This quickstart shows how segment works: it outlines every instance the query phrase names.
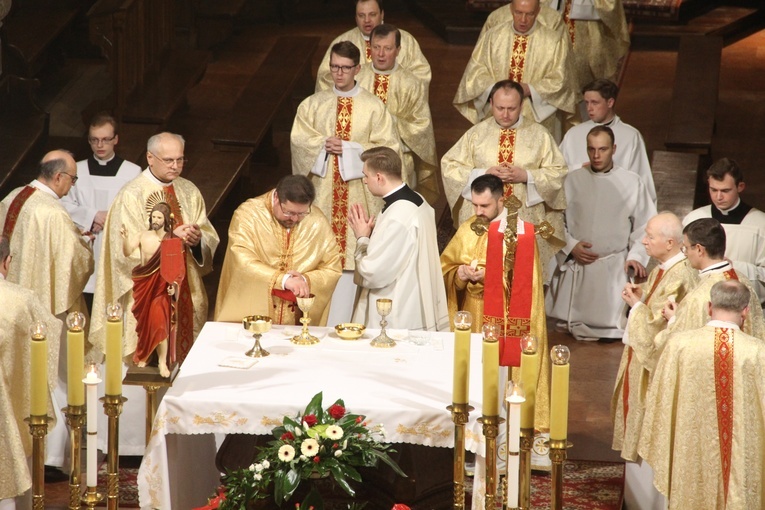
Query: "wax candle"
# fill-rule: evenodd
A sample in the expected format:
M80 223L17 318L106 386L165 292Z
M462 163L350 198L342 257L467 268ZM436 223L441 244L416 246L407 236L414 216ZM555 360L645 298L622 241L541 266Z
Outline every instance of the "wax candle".
M97 485L97 415L97 386L101 381L98 377L95 366L92 366L86 377L80 381L85 384L87 388L87 427L86 452L87 483L88 487L96 487Z
M499 329L496 325L490 324L485 324L483 328L484 335L483 346L483 415L488 416L495 416L499 414L498 410L499 404L499 350L498 335Z
M30 414L33 416L43 416L47 415L48 392L48 367L47 363L48 353L47 338L47 326L42 321L36 321L29 329L31 339L30 352L31 363L30 372Z
M570 352L567 346L561 345L555 345L551 351L552 369L551 388L550 440L567 440L567 435L568 408L569 388L569 364Z
M105 357L106 355L105 390L106 395L122 395L122 313L121 306L117 303L107 306L106 342Z
M521 405L521 427L527 429L534 429L535 397L539 374L539 356L537 338L531 335L524 335L521 339L521 347L522 351L521 355L520 378L524 388L525 400Z
M453 403L467 404L469 399L469 379L470 357L470 348L472 317L469 311L458 311L455 315L454 323L455 327L454 368L453 373Z
M517 508L519 504L519 465L521 414L521 407L525 401L522 383L514 384L512 380L507 383L506 400L509 404L508 415L508 431L507 448L508 452L507 465L507 508Z
M85 317L83 313L77 312L72 312L67 317L67 379L67 402L69 406L81 406L85 404L84 386L82 381L84 376L84 335Z

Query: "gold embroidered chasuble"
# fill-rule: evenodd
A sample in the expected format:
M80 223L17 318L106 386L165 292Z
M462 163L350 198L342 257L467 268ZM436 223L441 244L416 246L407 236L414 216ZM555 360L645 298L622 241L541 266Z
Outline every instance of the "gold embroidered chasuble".
M655 487L669 499L669 508L702 510L763 508L765 478L765 343L719 321L714 321L703 327L673 335L662 354L646 398L646 412L638 452L653 468Z
M408 32L399 28L401 35L401 47L397 60L400 66L411 72L422 83L427 99L431 75L430 66L415 38ZM330 63L331 48L335 44L342 41L350 41L358 47L361 53L361 64L371 61L371 55L368 49L368 42L359 29L355 27L334 39L330 44L317 70L316 92L332 89L333 85L329 67Z
M472 230L471 226L476 217L474 215L461 225L441 255L441 265L446 289L449 317L453 320L454 315L459 309L471 312L473 319L471 328L473 332L481 332L484 315L484 282L462 282L457 276L457 269L464 264L470 265L475 259L478 268L485 268L488 237L486 233L479 236ZM531 328L530 334L535 335L539 341L538 352L549 353L547 335L542 274L542 270L534 272L532 284ZM537 404L535 408L535 428L545 432L549 427L549 356L543 355L540 359L540 374L537 387ZM518 368L512 368L512 377L515 381L519 376ZM506 301L510 295L510 285L505 281ZM539 268L539 254L536 252L534 268Z
M541 0L540 5L540 10L536 20L543 26L554 31L563 31L563 21L559 12L548 5L545 0ZM490 13L485 22L479 35L479 39L485 35L488 31L498 25L506 23L512 23L513 19L510 4L506 4L496 9Z
M611 416L614 429L612 448L621 451L622 458L631 461L637 461L637 449L645 408L645 398L648 388L649 374L630 346L625 346L618 371L611 404ZM650 273L646 282L640 285L643 297L643 305L638 305L630 310L626 328L626 335L631 343L639 339L653 339L657 333L666 327L667 323L661 314L662 309L671 296L679 303L696 284L699 276L684 258L659 275L662 271L658 265Z
M432 206L440 196L437 174L438 161L430 108L428 104L427 95L420 82L412 73L398 65L391 71L377 71L370 62L363 66L357 77L358 85L374 94L384 102L392 116L399 136L402 142L402 170L405 182L422 195Z
M336 166L339 157L328 155L326 159L328 166L325 177L320 177L311 172L329 136L337 136L339 124L347 132L348 140L359 144L364 150L379 146L387 146L399 152L400 146L392 117L378 97L359 87L350 104L342 111L349 112L346 117L338 118L338 101L343 98L331 90L319 92L305 99L298 108L291 134L292 174L307 175L316 188L316 198L313 205L321 210L329 220L344 256L343 269L352 270L355 266L354 256L356 244L355 236L347 224L347 215L351 204L360 203L370 215L375 215L382 209L383 203L381 199L373 196L359 178L343 182ZM359 157L352 154L347 157Z
M456 225L460 225L473 215L472 203L461 195L475 170L482 172L512 157L513 164L523 168L533 177L535 187L543 202L527 207L527 183L512 184L512 192L522 203L518 217L537 226L546 220L554 229L554 235L546 240L537 234L537 245L540 261L544 268L555 252L565 245L565 231L563 221L563 211L566 206L563 179L567 171L564 159L550 133L539 124L522 117L514 130L514 141L506 134L502 145L502 129L493 118L487 119L469 129L441 159L441 170L446 197Z
M710 319L708 312L708 305L712 286L717 282L736 278L749 288L752 295L750 299L750 311L742 328L744 332L758 338L765 338L765 319L757 297L752 288L751 282L728 265L723 269L699 275L698 283L686 296L676 311L675 320L652 338L638 337L631 341L631 347L642 365L650 372L649 383L660 357L670 337L675 334L703 327Z
M33 291L51 313L57 315L76 309L85 312L82 292L93 269L93 255L90 247L58 199L42 190L35 190L21 207L12 235L10 246L13 259L6 279ZM14 198L24 188L16 188L0 204L0 225L4 225L8 209Z
M488 115L488 91L498 81L522 75L522 81L532 86L543 100L559 110L574 114L577 92L572 76L573 70L569 57L570 43L561 32L552 30L536 22L527 35L517 35L508 23L496 26L487 32L477 43L466 67L453 102L458 111L473 123L478 123ZM535 119L531 100L527 98L523 100L522 113L526 118ZM555 126L556 115L551 115L543 120L543 125L552 131Z
M128 235L149 229L147 206L148 198L169 194L151 175L147 168L143 173L125 185L115 198L109 210L103 232L104 246L99 262L96 290L94 296L93 311L105 310L108 303L119 302L122 306L125 317L123 328L123 354L128 357L136 350L137 340L135 317L131 312L134 301L132 293L133 281L131 276L133 268L141 264L140 253L137 249L127 257L123 256L120 228L124 224ZM218 235L207 216L204 200L198 188L190 181L179 176L172 183L184 224L198 224L202 234L202 240L198 248L186 250L186 276L189 286L194 310L193 323L194 339L198 334L207 319L208 301L202 277L212 270L212 259L219 242ZM106 318L104 313L93 313L90 340L97 352L104 352ZM201 259L197 260L192 253L201 251Z
M48 361L47 365L49 390L55 388L58 378L58 367L62 322L50 313L33 291L0 278L0 382L0 453L0 500L20 496L31 487L32 481L27 459L32 453L32 440L28 424L23 420L30 415L30 374L29 369L31 361L29 329L35 321L41 320L48 326ZM50 397L48 403L48 415L55 418ZM51 429L55 423L50 423Z
M294 303L272 294L272 289L283 291L282 283L284 275L291 270L297 271L304 275L315 298L311 313L312 323L322 326L326 324L330 299L341 273L340 253L331 228L325 216L316 208L291 229L286 229L277 222L273 215L273 191L249 200L238 207L233 216L229 229L229 239L218 290L214 321L240 322L245 315L270 315L276 324L295 324L297 308Z

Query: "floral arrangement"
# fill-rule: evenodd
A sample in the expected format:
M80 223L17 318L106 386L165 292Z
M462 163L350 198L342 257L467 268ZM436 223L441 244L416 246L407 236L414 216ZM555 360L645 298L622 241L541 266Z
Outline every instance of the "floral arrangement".
M375 467L380 460L386 463L399 475L407 476L390 457L391 447L378 440L384 438L383 426L368 427L364 416L349 413L340 399L324 410L322 406L323 396L321 392L311 399L304 412L293 418L284 416L282 425L271 430L275 439L261 449L254 462L247 468L229 472L223 477L224 496L219 503L220 510L242 510L253 500L266 498L272 494L276 503L280 505L292 496L303 480L319 477L329 477L350 496L356 495L350 481L362 482L357 467ZM317 498L321 507L321 498L313 491L308 495L311 500ZM302 504L307 508L308 497Z

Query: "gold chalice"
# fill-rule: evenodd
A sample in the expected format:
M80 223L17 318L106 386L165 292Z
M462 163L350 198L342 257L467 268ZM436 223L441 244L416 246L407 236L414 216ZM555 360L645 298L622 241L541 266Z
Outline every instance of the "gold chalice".
M244 354L247 356L257 358L265 357L271 354L260 346L260 339L263 334L271 330L272 322L272 318L268 316L256 315L243 317L243 325L244 329L253 333L253 337L255 340L254 346Z
M381 327L381 333L369 343L372 347L389 348L396 346L396 342L387 335L385 328L387 324L385 317L390 314L392 307L392 300L382 298L376 300L376 307L378 312L381 317L380 325Z
M298 345L310 345L318 343L320 339L308 333L308 326L310 322L309 312L313 305L315 297L312 293L307 297L302 298L298 297L296 298L299 309L303 312L303 317L299 320L303 326L301 333L295 336L291 339L291 342Z

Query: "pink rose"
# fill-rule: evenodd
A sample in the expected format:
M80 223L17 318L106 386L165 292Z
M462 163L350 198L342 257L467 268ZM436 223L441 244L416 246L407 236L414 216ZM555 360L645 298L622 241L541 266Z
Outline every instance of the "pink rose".
M303 416L303 422L307 424L309 427L313 427L317 423L317 419L315 415L311 414L310 414Z
M346 411L342 405L334 404L328 408L328 412L333 419L338 420L344 416Z

